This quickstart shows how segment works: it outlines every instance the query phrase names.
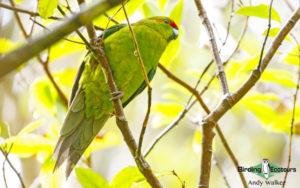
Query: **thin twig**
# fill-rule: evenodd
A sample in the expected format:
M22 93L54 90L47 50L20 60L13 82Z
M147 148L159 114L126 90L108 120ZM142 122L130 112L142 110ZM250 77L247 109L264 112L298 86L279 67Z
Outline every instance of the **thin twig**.
M8 158L8 152L5 152L1 146L0 149L0 150L4 157L5 157L5 161L7 161L9 165L14 172L17 176L21 184L22 188L25 188L25 185L20 173L19 173Z
M210 38L210 43L212 50L218 73L218 75L217 73L221 85L222 91L224 95L229 94L228 84L226 78L222 63L218 49L211 24L208 18L205 10L200 0L195 0L195 3L197 7L199 12L199 16L202 18L203 22L204 25Z
M119 22L114 19L114 18L110 16L106 13L103 14L109 19L116 24L119 24Z
M31 21L41 27L48 31L52 31L51 30L37 21L32 19L31 17L30 19ZM77 44L84 45L86 44L78 41L77 41L69 39L65 37L63 39L69 42L76 43Z
M299 59L298 76L298 80L295 93L293 97L293 107L291 121L290 128L289 145L288 149L288 153L287 170L288 168L289 169L291 161L292 151L292 141L294 128L294 124L296 109L296 105L297 97L299 89L300 81L300 48L298 45L299 57L298 55ZM285 187L288 174L288 170L285 173L285 174L282 187L283 188Z
M205 104L197 90L188 85L188 84L181 80L168 70L160 64L159 63L159 68L171 79L186 89L194 95L201 106L208 115L210 112L210 111L207 105ZM226 140L224 135L223 135L222 131L217 123L215 125L217 132L220 137L222 143L228 153L229 156L233 162L236 167L240 166L239 165L237 160L234 154L228 144L227 140ZM239 173L239 175L244 186L244 187L248 187L246 180L243 174L241 173Z
M8 10L10 10L21 13L27 14L31 16L32 17L40 17L39 13L35 12L33 12L26 10L15 7L12 7L2 3L0 3L0 7L4 8ZM48 17L48 19L58 20L61 19L61 18L53 16L49 16L51 17Z
M50 72L48 67L49 55L49 49L48 52L47 62L44 62L40 57L40 55L37 56L37 58L40 64L42 64L47 76L53 85L61 99L63 103L67 106L68 102L67 98L65 96L53 78ZM24 38L28 40L30 37L30 33L29 35L27 34L19 16L17 12L13 12L15 13L15 17L20 28L23 34ZM13 8L15 7L13 0L9 0Z
M152 89L149 82L148 76L145 69L142 57L141 56L137 41L132 27L129 20L124 4L122 2L122 7L124 11L125 16L127 21L130 32L135 46L135 52L133 53L137 54L138 60L143 73L144 79L147 85L148 89L148 105L146 115L144 119L142 128L140 134L138 144L138 148L136 153L137 157L140 155L141 155L141 150L144 137L148 123L149 118L151 111L152 93Z
M172 170L172 173L175 177L176 175L176 178L180 181L181 185L182 188L185 188L185 181L181 179L177 173L176 174L175 170Z
M272 8L273 0L271 0L269 7L269 13L267 30L265 38L261 49L259 61L257 68L258 71L260 71L260 68L263 55L265 46L269 35L269 32L271 28L271 16Z
M219 163L215 155L213 155L214 163L215 165L219 170L224 180L225 184L228 188L232 188L231 187L229 183L227 178L226 177L221 165Z

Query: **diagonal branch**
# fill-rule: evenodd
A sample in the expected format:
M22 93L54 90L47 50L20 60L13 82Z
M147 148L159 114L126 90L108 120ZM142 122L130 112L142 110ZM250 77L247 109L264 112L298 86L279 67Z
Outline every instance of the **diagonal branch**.
M0 77L1 77L17 68L19 66L49 47L61 39L65 36L69 34L83 25L89 24L95 18L109 9L121 3L121 0L105 0L103 1L97 1L92 5L84 9L80 12L71 17L71 18L61 25L55 28L53 31L35 39L34 39L25 45L7 54L0 59Z
M205 10L201 2L201 0L195 0L195 3L197 7L199 12L199 16L202 18L204 26L205 26L208 34L210 38L210 43L212 50L217 69L217 73L221 86L223 94L225 95L229 93L228 84L226 78L225 72L224 71L223 66L218 49L214 34L212 26L208 18Z

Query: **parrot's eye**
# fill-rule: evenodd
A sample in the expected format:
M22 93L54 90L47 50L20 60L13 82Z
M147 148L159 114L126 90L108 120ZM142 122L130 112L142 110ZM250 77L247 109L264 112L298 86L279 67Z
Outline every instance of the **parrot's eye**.
M168 20L164 20L164 24L165 23L169 24L169 21Z

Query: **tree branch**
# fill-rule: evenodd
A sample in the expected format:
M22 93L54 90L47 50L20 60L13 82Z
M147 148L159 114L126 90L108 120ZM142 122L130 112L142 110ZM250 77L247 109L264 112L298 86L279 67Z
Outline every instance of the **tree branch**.
M35 39L34 39L27 44L7 54L0 59L0 77L1 77L15 69L22 64L38 54L42 51L48 48L56 42L63 38L65 36L69 34L83 25L89 24L94 18L120 3L121 3L121 0L106 0L104 1L96 1L96 3L89 7L84 9L79 13L73 16L68 20L64 23L53 30L53 31Z
M39 13L35 12L33 12L26 10L15 7L12 7L2 3L0 3L0 7L4 8L8 10L12 10L12 11L26 14L30 15L32 17L40 17ZM48 19L58 20L62 19L61 18L53 16L49 16L51 17L48 17Z
M256 83L259 79L261 74L265 69L274 55L276 51L279 47L284 38L291 30L299 19L300 17L300 6L294 12L290 18L284 25L276 36L272 43L270 47L267 51L261 62L260 70L254 69L251 74L247 81L234 93L231 96L227 94L224 98L216 108L216 109L203 119L202 125L203 127L203 131L207 131L207 135L203 138L203 145L202 152L205 155L202 155L201 168L201 172L200 176L199 187L208 187L209 185L210 170L211 156L211 145L213 138L213 133L209 129L213 127L219 119L247 93Z
M300 46L298 46L299 56L298 54L299 59L298 72L298 79L295 93L293 97L293 107L291 121L290 128L289 145L288 149L288 153L287 170L290 166L292 149L292 142L294 127L295 114L296 106L297 97L299 89L300 81ZM288 171L286 171L285 174L282 187L283 188L285 187L288 174Z
M210 38L210 43L212 50L217 69L217 74L221 85L222 91L224 95L228 94L229 92L228 86L225 73L223 67L223 66L218 49L215 38L214 34L213 29L210 22L208 18L205 10L200 0L195 0L195 3L197 7L199 12L199 16L202 18L203 22L204 25Z

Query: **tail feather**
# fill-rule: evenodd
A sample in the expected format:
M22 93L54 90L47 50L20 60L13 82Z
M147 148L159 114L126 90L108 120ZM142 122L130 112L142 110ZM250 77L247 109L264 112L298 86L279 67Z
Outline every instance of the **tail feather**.
M102 115L99 119L95 120L94 119L93 117L87 118L84 116L83 120L81 121L79 125L72 133L72 134L65 137L63 136L60 137L55 149L54 154L54 156L56 159L54 170L61 166L64 161L67 160L66 175L68 178L70 174L77 163L87 148L103 126L109 117L109 115Z

